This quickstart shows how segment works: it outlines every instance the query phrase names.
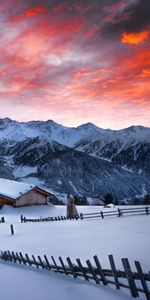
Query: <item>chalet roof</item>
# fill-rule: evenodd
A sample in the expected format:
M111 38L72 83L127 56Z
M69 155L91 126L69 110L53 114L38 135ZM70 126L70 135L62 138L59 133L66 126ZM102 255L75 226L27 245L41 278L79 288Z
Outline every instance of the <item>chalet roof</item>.
M14 200L18 198L23 194L24 194L29 191L33 189L34 188L36 188L36 190L43 191L46 195L51 194L45 190L35 185L27 184L28 183L19 182L11 180L0 178L0 195L10 198Z
M28 184L21 182L14 181L12 180L4 179L0 178L0 195L2 195L6 197L8 197L12 199L16 199L17 198L23 194L27 192L37 186L29 184Z

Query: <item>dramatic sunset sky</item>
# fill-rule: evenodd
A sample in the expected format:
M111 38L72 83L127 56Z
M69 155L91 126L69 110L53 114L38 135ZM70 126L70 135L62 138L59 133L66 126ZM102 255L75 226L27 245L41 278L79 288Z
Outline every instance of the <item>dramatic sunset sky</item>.
M9 117L20 121L35 120L44 120L51 119L59 123L69 126L76 126L83 123L92 122L101 127L117 129L139 124L150 127L150 0L20 0L0 0L0 118Z

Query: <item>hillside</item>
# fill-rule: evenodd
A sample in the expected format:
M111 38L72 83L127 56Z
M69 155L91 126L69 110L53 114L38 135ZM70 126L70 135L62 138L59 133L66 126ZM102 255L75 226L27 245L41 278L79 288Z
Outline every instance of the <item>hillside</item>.
M24 123L20 123L7 118L0 120L0 176L29 182L38 183L52 189L54 191L62 193L69 193L93 197L98 194L102 199L109 191L118 200L128 200L136 196L140 196L150 192L149 171L150 173L150 129L139 126L133 126L119 131L107 130L101 129L90 123L82 125L76 128L68 128L58 124L53 121L36 121Z

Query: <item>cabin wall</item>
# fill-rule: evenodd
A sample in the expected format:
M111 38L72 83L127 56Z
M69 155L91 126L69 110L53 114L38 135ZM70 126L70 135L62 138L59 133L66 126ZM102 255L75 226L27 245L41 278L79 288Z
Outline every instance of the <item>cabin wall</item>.
M8 199L2 196L0 196L0 207L2 207L4 205L8 205L15 206L15 201L11 200Z
M38 204L47 204L47 196L34 190L32 190L30 191L25 194L21 196L16 201L16 207L23 206L28 206Z

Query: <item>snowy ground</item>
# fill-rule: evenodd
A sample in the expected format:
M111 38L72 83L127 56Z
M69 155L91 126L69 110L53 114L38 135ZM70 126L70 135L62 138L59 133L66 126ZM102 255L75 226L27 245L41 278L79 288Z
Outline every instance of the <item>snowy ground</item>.
M122 291L116 291L110 287L106 287L97 285L93 283L87 283L82 280L69 278L64 275L57 274L48 272L49 271L35 270L27 267L8 264L3 264L3 262L0 266L0 282L1 300L15 300L19 299L24 300L79 300L97 300L101 299L106 300L129 300L134 299Z
M37 256L46 254L50 258L52 254L56 259L61 255L65 259L68 255L74 260L79 257L84 263L87 258L92 259L93 255L97 254L103 267L109 268L108 255L113 254L118 268L122 269L121 258L128 257L134 269L134 260L140 260L144 271L150 271L149 253L150 251L150 234L149 230L150 222L150 216L142 215L137 216L113 217L105 219L91 219L75 221L46 222L44 223L20 223L20 214L30 217L65 215L65 207L41 206L38 207L24 208L16 209L8 207L4 207L0 212L0 217L5 215L6 223L0 225L0 245L1 250L19 251ZM68 300L87 299L95 300L102 299L132 299L127 295L125 291L116 291L110 287L101 287L94 284L88 284L81 280L75 280L64 275L52 274L50 272L34 270L26 267L0 263L0 288L2 295L2 300L14 300L18 299L18 294L23 294L20 299L44 300L51 299L49 300L62 299ZM79 212L89 212L100 211L102 207L78 207ZM10 224L14 224L15 236L10 236ZM11 291L4 288L11 281ZM28 285L28 289L25 289Z

